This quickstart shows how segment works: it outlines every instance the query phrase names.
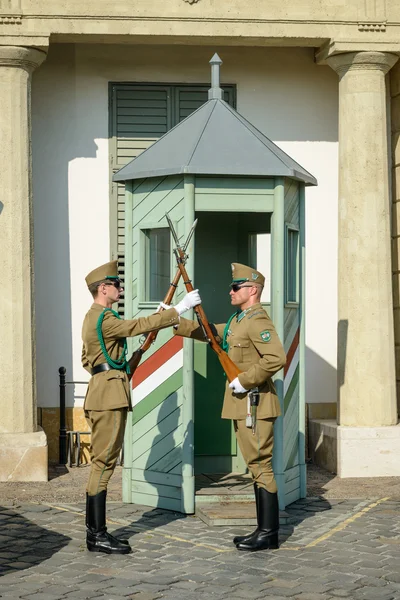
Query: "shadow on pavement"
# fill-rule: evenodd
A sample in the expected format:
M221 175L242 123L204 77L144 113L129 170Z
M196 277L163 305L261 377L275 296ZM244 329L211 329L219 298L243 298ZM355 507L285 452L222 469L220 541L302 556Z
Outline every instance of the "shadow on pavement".
M68 474L69 473L68 469L66 465L54 464L49 464L48 475L48 477L49 481Z
M142 513L142 514L138 519L133 521L130 525L126 525L114 530L110 527L108 527L109 531L118 538L131 538L135 535L148 531L150 532L158 527L163 526L178 520L188 518L185 514L158 508L152 508L147 511ZM114 517L110 516L111 520Z
M0 576L5 575L10 572L14 573L34 566L51 557L62 548L67 545L71 538L66 536L46 529L34 523L20 514L14 509L6 507L0 506Z
M299 500L286 507L285 511L287 514L287 523L281 526L280 533L280 541L281 543L287 540L296 532L296 528L304 521L320 513L331 510L333 507L330 502L321 497L307 497L307 498Z

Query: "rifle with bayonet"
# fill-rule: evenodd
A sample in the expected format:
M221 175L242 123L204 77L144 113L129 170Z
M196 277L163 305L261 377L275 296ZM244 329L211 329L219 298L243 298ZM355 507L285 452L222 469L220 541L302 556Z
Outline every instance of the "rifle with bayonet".
M199 324L203 331L205 339L209 344L211 348L217 355L221 365L226 374L227 378L229 382L233 381L239 374L241 372L225 351L221 347L216 339L209 322L201 305L199 305L194 308ZM194 290L192 283L188 276L185 266L185 251L181 246L177 235L168 214L165 215L176 245L174 252L177 262L179 270L188 293Z
M146 336L140 347L134 351L132 355L128 361L130 373L128 376L129 380L131 379L140 362L143 355L151 346L154 342L158 334L159 330L149 332ZM175 275L163 300L163 304L170 305L171 303L181 276L181 270L178 268ZM197 224L197 218L194 222L182 249L182 256L183 264L186 264L188 257L186 253L189 243L192 237ZM161 312L165 308L160 307L157 312Z

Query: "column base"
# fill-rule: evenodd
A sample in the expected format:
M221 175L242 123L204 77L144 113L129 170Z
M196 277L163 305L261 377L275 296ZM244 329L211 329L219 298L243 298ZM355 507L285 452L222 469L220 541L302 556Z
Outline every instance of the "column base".
M47 439L44 432L41 428L38 432L26 433L4 433L0 434L0 482L18 482L41 481L48 481L48 454Z
M340 478L358 477L381 477L400 476L400 424L394 426L376 427L358 427L338 426L337 430L338 474Z

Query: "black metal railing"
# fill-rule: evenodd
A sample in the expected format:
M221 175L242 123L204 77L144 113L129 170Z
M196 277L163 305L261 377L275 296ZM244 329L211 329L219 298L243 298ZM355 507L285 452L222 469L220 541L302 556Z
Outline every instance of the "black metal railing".
M66 381L66 368L62 366L58 369L59 375L59 395L60 401L59 446L59 464L63 465L67 464L68 458L68 445L66 422L66 385L84 384L87 385L89 381Z

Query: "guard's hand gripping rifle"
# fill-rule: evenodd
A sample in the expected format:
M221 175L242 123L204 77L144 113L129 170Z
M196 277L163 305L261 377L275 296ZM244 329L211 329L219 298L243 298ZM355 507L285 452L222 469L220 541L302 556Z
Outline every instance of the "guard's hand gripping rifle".
M157 337L159 330L148 333L140 347L134 352L128 361L130 373L128 376L129 380L130 380L139 364L143 354L149 349ZM171 305L172 300L181 276L181 271L179 267L171 283L166 295L163 300L164 304ZM188 258L186 251L197 224L197 218L193 224L182 250L182 256L183 264L185 264ZM161 306L157 312L161 312L163 309Z
M202 329L206 340L212 349L217 355L221 365L226 374L227 378L231 383L239 374L241 372L235 364L222 349L216 339L209 322L201 305L199 305L194 308L199 324ZM176 245L174 252L180 273L182 275L184 284L188 293L194 290L193 286L188 276L185 266L185 250L179 245L179 240L168 214L165 214Z

